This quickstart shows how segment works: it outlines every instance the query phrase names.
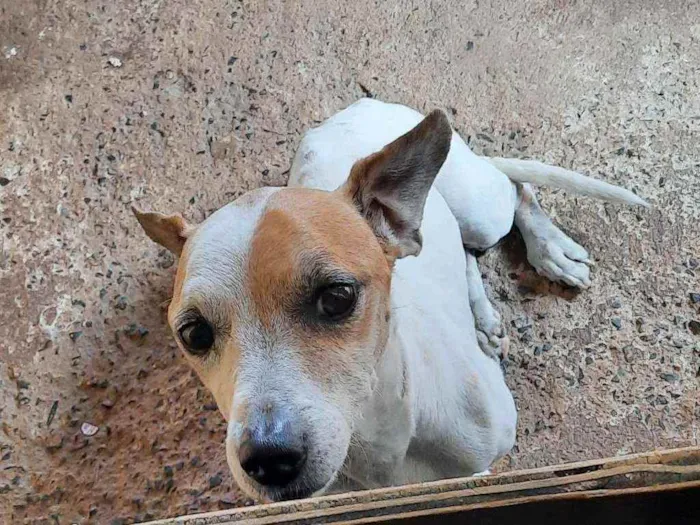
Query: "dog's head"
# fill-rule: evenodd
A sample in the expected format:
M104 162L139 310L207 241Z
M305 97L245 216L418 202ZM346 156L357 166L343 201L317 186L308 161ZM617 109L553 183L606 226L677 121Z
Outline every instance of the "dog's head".
M333 482L344 463L355 424L374 387L374 368L383 351L389 334L391 273L395 259L420 253L421 245L420 226L427 194L449 150L451 129L444 114L436 110L410 132L353 166L345 185L333 192L296 188L254 190L219 210L195 227L181 217L134 211L148 236L180 257L168 319L184 355L213 394L228 424L226 455L235 480L250 496L270 502L320 493Z

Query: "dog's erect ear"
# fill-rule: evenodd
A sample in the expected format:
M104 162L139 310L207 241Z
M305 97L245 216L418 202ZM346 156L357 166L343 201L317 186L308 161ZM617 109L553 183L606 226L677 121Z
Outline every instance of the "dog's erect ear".
M138 221L150 239L163 246L176 255L180 255L184 245L189 235L194 231L194 227L188 224L181 215L166 215L154 212L143 212L132 206L132 210Z
M373 229L388 255L397 258L419 254L422 246L422 241L419 229L422 221L425 203L430 189L449 152L452 132L448 119L442 111L434 110L413 129L385 147L380 151L355 163L347 181L338 191L349 197Z

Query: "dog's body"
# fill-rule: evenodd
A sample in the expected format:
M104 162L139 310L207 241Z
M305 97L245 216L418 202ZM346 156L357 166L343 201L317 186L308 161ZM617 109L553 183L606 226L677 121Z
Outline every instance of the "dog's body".
M641 199L626 191L560 169L531 162L481 158L473 154L438 111L426 118L405 107L362 99L305 135L293 165L288 189L256 190L216 212L200 226L190 227L179 217L137 213L149 236L182 256L168 319L193 366L214 395L229 424L226 455L237 482L249 493L268 501L303 496L337 487L365 488L468 475L484 470L513 447L517 412L497 359L508 343L498 315L486 297L474 256L462 248L487 249L508 233L515 221L525 239L529 259L541 274L579 286L588 286L588 254L547 220L527 183L543 182L613 200L642 204Z

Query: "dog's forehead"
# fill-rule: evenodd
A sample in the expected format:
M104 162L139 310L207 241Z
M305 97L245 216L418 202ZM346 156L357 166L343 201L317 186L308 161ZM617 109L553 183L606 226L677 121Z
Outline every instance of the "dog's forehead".
M200 225L185 246L176 284L172 307L172 315L187 307L197 307L206 314L215 315L235 307L239 314L254 314L259 319L279 314L286 297L294 292L300 279L313 280L318 272L351 276L361 281L387 283L390 277L390 268L379 244L371 229L349 201L336 193L300 188L277 188L252 192L219 210Z
M247 193L235 201L219 209L198 227L194 235L188 241L184 255L185 273L182 292L184 296L193 293L205 293L209 287L220 293L222 287L239 285L244 278L244 266L251 241L260 218L263 214L269 200L281 188L262 188Z
M264 273L268 278L282 272L288 274L300 265L308 266L309 259L323 259L353 274L371 272L377 261L384 262L383 256L376 257L381 251L372 231L350 202L336 193L302 188L289 188L270 197L257 225L250 246L250 269L252 273Z
M390 268L374 233L349 200L336 193L308 189L294 188L276 194L270 198L263 214L259 220L251 242L247 270L247 291L260 321L268 322L283 309L292 297L302 281L314 287L314 281L321 283L340 274L363 282L389 282Z

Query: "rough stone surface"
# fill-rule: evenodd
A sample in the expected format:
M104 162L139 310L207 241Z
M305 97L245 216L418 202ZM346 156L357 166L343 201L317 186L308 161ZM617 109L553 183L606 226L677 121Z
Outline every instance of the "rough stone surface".
M130 204L183 213L194 222L252 187L283 184L300 133L366 93L426 110L441 106L477 152L542 159L634 189L654 205L650 211L615 206L541 189L542 202L556 222L590 250L596 262L591 289L579 293L545 282L526 265L517 233L480 260L488 285L513 339L506 371L520 411L518 444L499 469L518 468L697 443L700 303L699 251L700 243L700 3L687 1L582 1L568 0L432 2L173 0L0 1L0 522L119 523L247 504L231 482L222 445L226 427L208 395L182 361L167 331L163 307L173 283L174 260L144 236L129 211ZM520 333L512 321L531 318L533 328ZM85 421L99 428L91 437L80 432Z

